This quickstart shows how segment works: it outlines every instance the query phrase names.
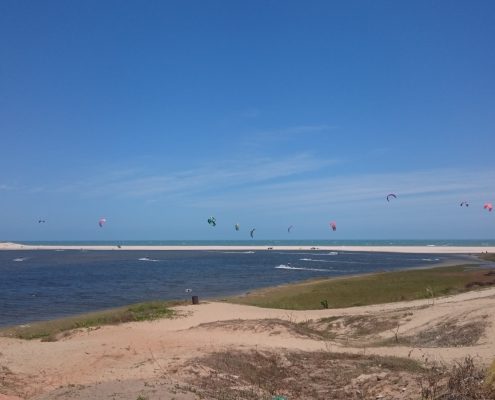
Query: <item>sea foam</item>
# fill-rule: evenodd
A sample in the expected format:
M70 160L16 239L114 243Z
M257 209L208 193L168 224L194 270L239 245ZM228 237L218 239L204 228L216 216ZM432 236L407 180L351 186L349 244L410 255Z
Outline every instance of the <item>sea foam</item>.
M328 272L328 270L326 269L309 268L299 267L295 267L288 265L282 264L273 268L277 269L296 270L315 271Z

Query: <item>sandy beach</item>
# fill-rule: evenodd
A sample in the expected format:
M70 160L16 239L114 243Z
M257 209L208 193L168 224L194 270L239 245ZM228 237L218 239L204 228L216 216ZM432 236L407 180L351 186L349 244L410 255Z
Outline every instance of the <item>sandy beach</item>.
M194 392L175 390L191 382L190 377L196 373L196 359L221 351L308 352L315 355L324 352L362 355L397 356L423 361L427 359L450 363L470 355L484 364L491 363L495 354L495 315L489 311L495 309L495 287L436 299L434 304L428 300L412 301L333 310L294 311L269 309L215 302L204 303L197 306L183 306L175 308L180 317L149 322L138 322L92 329L79 329L53 342L30 341L0 337L0 366L2 370L0 399L55 399L70 398L83 399L111 397L110 393L120 393L118 398L135 400L141 392L146 399L196 399ZM334 339L323 340L299 333L290 326L322 319L355 318L390 318L391 315L400 315L400 336L421 336L425 330L441 328L448 321L464 326L483 320L484 332L478 341L464 345L450 345L439 342L437 347L425 345L371 345L394 337L394 330L385 330L355 339L344 326ZM401 388L401 396L410 393ZM382 398L413 398L396 396Z
M153 250L164 251L240 251L285 250L289 251L299 250L310 251L314 250L327 251L378 252L411 253L436 254L477 254L486 252L491 253L495 253L495 246L124 246L107 245L95 246L31 245L8 242L4 242L0 244L0 250L86 250L90 251L105 250L130 250L149 251Z

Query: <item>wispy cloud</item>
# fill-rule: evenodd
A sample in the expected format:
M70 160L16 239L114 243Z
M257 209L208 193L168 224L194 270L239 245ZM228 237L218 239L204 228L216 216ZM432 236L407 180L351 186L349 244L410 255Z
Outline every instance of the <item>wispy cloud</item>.
M249 108L242 110L240 113L241 117L245 118L249 118L249 119L253 118L257 118L261 113L261 111L257 108Z
M16 191L21 189L21 186L16 182L8 182L10 183L6 183L0 184L0 191L10 191L8 192Z
M284 129L274 130L271 132L275 135L302 135L307 134L318 133L328 131L336 128L337 127L324 124L318 125L304 125L289 127Z
M162 203L176 204L184 207L233 210L247 208L253 212L260 211L278 213L293 211L305 213L320 210L353 209L373 213L376 206L386 204L385 197L390 192L396 192L402 207L427 207L431 204L456 204L459 200L478 201L495 200L488 197L492 194L491 183L495 181L495 170L439 169L384 173L337 173L334 168L338 160L319 158L306 153L282 157L246 158L204 164L189 169L161 172L147 168L102 168L100 172L74 183L62 184L45 190L80 197L140 200L146 204Z
M396 192L404 205L414 203L452 201L481 198L490 194L490 182L495 181L495 172L483 171L464 171L449 169L439 169L427 171L415 171L399 173L365 174L307 179L296 179L289 182L264 184L247 189L242 189L228 195L217 196L212 194L195 205L203 205L210 208L215 207L219 208L237 206L249 202L249 206L267 209L295 208L310 209L334 207L338 205L348 205L355 207L355 203L361 203L363 207L383 203L386 195L391 192Z
M317 124L315 125L301 125L283 128L277 129L256 131L250 135L257 137L270 138L297 137L303 135L308 135L326 132L337 128L333 126L325 124Z
M299 125L275 129L259 130L245 134L243 142L245 145L254 146L265 146L267 142L275 142L297 140L301 140L302 137L306 139L310 137L329 132L337 128L338 127L326 124L311 124L307 125Z
M211 163L192 169L162 173L152 173L143 169L130 169L102 174L82 181L59 186L57 190L63 192L74 192L91 196L105 196L150 198L163 195L184 196L194 193L213 193L219 191L227 191L296 177L319 170L336 162L335 160L316 158L308 154L301 154L283 158L262 158L225 161L221 164Z

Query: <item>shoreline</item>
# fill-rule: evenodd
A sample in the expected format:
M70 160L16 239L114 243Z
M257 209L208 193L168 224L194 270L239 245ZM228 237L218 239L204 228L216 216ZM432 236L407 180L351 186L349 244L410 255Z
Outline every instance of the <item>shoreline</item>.
M366 246L354 245L332 246L312 246L282 245L264 246L258 245L248 246L226 245L202 245L194 246L184 245L146 246L138 245L134 246L130 245L60 245L31 245L9 242L4 242L0 244L0 250L73 250L98 251L126 251L130 250L135 251L238 251L295 251L299 250L308 251L341 251L366 252L418 253L427 254L468 254L495 253L495 246Z
M261 294L274 290L294 287L304 285L309 285L355 278L371 277L389 273L420 270L430 270L440 268L445 268L463 266L462 260L455 260L447 261L433 265L426 264L416 267L412 267L391 271L380 271L329 277L324 278L320 277L305 279L299 281L264 287L258 287L245 291L236 292L226 296L217 296L200 298L202 303L206 303L215 302L231 304L239 304L232 300L236 298L240 299L255 294ZM189 295L186 300L180 298L160 299L153 299L145 300L135 303L124 304L119 306L91 310L59 317L37 320L33 320L19 324L0 326L0 332L18 327L61 321L74 319L93 314L99 314L116 312L120 310L140 304L144 304L156 302L170 303L173 308L175 303L189 305L191 300ZM478 268L482 268L481 259L478 259Z
M312 382L316 367L320 365L322 376L328 374L328 367L320 363L322 354L338 361L346 359L346 380L350 361L358 364L354 379L364 376L381 385L388 379L392 379L391 387L398 387L401 391L389 398L414 399L420 390L410 382L417 382L420 376L411 375L405 383L397 383L397 367L411 362L422 366L426 359L450 366L467 357L476 357L478 365L485 368L492 363L495 346L495 316L488 312L495 304L495 287L491 286L461 293L439 294L432 299L428 297L324 308L284 309L213 300L194 305L172 305L173 314L169 317L107 324L98 317L98 312L42 322L37 326L11 326L0 339L2 358L8 367L3 369L1 398L16 400L35 398L50 400L69 397L81 400L108 397L117 392L121 399L152 398L159 386L161 396L176 398L178 386L197 394L201 384L193 385L200 375L195 371L210 371L212 364L205 363L213 357L221 361L205 379L237 373L245 368L232 370L231 365L248 365L250 370L265 372L259 365L273 368L273 362L261 364L263 357L250 358L250 355L304 354L304 363L308 365L308 379ZM362 360L372 360L373 365L379 364L373 375L363 375ZM194 400L197 396L184 391L181 400ZM219 365L223 365L224 359L231 370L216 372ZM414 397L405 397L403 388L409 388ZM465 329L473 326L478 328L467 335ZM118 309L107 309L106 315L110 316ZM232 360L240 358L240 364L231 364ZM224 388L225 380L215 383ZM382 371L389 364L394 368ZM376 295L385 291L374 289ZM191 364L199 368L191 370ZM239 377L233 383L238 385Z
M313 356L328 355L338 361L347 354L350 360L360 362L361 357L386 357L387 364L374 360L374 365L387 366L391 360L411 360L422 363L426 360L452 365L468 356L475 357L480 365L487 366L492 363L495 346L493 324L495 316L484 311L493 308L495 288L437 298L434 305L427 299L349 308L289 311L215 302L193 306L179 306L174 308L181 314L180 318L133 322L122 325L109 325L94 329L77 329L68 335L62 335L54 341L26 340L1 336L2 359L8 361L2 394L11 396L12 400L32 398L49 399L72 398L81 400L108 397L117 392L122 399L134 400L139 397L153 399L158 387L162 398L198 399L196 395L180 392L183 396L177 397L177 387L189 388L198 394L195 383L200 375L195 371L210 371L211 364L203 364L203 360L216 354L229 361L247 354L304 354L304 363L309 365L311 380L315 371L311 362ZM298 328L323 321L356 322L363 324L370 319L397 321L401 325L399 339L416 338L428 330L445 329L442 321L456 319L461 316L466 324L486 320L485 337L462 345L450 344L448 335L442 333L433 347L406 342L394 345L394 331L385 327L350 338L362 325L350 326L350 332L339 324L331 327L337 334L331 338L325 337L325 326L321 326L320 336L314 336L315 330L302 331ZM363 375L362 366L352 377L370 377L369 382L385 383L388 375L394 382L392 386L401 389L399 394L386 398L416 399L420 389L412 385L417 379L397 384L397 369L387 370L385 375ZM250 371L257 371L258 362L247 364ZM415 396L405 397L403 388L407 388ZM221 376L231 376L236 370L225 371ZM321 370L326 380L328 369L325 365ZM218 376L213 368L213 375L205 375L207 380ZM346 361L346 375L350 365ZM191 365L200 367L191 370ZM238 385L239 377L233 382Z

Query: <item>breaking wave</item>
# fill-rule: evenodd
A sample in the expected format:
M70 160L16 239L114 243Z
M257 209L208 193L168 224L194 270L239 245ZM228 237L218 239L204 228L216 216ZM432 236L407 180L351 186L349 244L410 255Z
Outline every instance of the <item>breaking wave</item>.
M309 268L299 267L295 267L288 265L282 264L273 268L277 269L296 270L315 271L323 272L327 272L330 270L325 269Z
M300 261L313 262L317 262L339 264L366 264L365 262L359 261L353 261L333 260L325 260L306 258L301 258Z
M289 251L291 252L273 252L276 254L284 254L284 255L288 254L295 255L299 255L326 256L332 256L340 254L337 252L332 251L327 253L306 252L295 252Z
M221 253L225 254L253 254L256 252L252 251L225 251Z

